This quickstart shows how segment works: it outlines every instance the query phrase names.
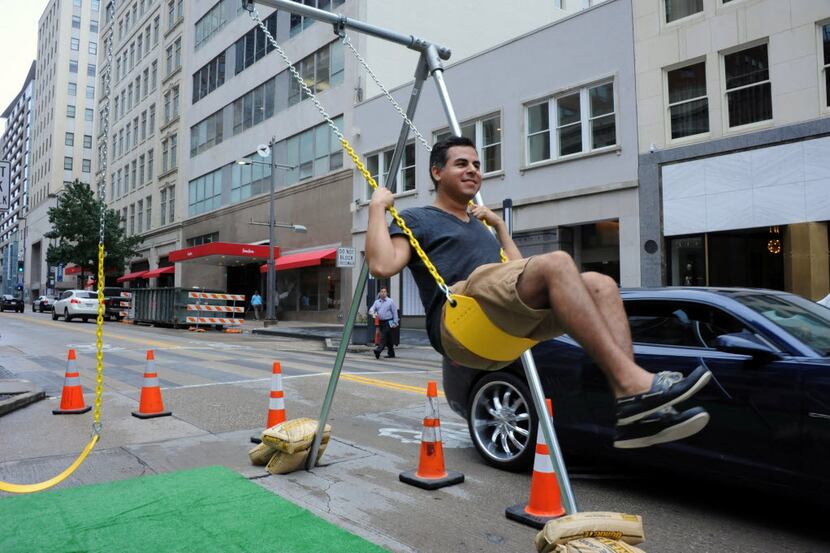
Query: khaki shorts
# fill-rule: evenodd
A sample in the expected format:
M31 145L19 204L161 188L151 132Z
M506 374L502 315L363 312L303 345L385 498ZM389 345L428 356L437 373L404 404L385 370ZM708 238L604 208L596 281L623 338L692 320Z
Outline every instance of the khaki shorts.
M466 280L455 283L449 288L453 293L472 297L476 299L489 319L499 328L511 335L540 341L556 337L563 333L550 309L534 309L527 306L519 297L516 286L519 278L533 257L501 263L495 263L483 265L475 269ZM511 364L511 362L498 362L482 358L469 351L456 341L444 327L442 311L441 328L441 342L446 355L460 365L483 370L496 370Z

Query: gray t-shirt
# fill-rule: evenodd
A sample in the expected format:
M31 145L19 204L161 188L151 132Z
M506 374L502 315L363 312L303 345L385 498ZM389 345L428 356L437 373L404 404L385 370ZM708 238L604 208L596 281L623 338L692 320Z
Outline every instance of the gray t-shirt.
M405 209L400 214L448 286L465 279L480 265L500 262L500 244L483 223L471 215L467 223L453 215L433 206ZM440 323L442 308L446 299L426 267L413 249L408 266L414 277L426 314L426 327L431 344L439 353L444 353L440 338ZM393 220L389 229L391 236L405 234Z

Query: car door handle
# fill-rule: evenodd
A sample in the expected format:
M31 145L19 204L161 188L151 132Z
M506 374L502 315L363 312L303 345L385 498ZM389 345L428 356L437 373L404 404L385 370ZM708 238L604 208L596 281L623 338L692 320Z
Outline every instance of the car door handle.
M821 419L830 420L830 414L826 414L810 412L807 417Z

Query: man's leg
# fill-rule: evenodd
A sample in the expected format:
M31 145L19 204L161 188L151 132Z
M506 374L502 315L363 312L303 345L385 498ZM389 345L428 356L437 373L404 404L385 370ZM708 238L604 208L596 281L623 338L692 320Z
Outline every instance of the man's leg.
M388 326L382 321L380 321L380 326L379 330L380 340L374 351L375 357L379 358L381 353L385 350L388 338L387 330Z
M618 346L633 360L633 348L630 329L617 284L611 277L595 272L587 272L581 274L582 279L601 315L603 320Z
M647 392L651 387L654 376L634 363L627 331L621 331L622 324L628 325L622 303L609 300L610 295L607 284L595 277L589 277L594 294L590 291L570 256L563 252L552 252L532 259L527 265L517 283L517 292L524 303L534 309L550 308L563 330L583 346L607 376L616 398ZM599 299L604 311L597 306L595 298ZM609 325L617 331L615 336Z
M384 333L385 341L387 345L388 353L388 357L395 357L394 345L393 334L393 330L389 324L389 322L385 323Z

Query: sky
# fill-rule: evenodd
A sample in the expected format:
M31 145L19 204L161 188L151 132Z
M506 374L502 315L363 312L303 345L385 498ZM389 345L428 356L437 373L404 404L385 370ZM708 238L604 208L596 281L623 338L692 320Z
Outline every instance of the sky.
M0 68L0 114L11 103L20 91L30 66L36 55L37 35L37 27L40 16L49 0L0 0ZM0 129L5 129L5 120L0 120Z

